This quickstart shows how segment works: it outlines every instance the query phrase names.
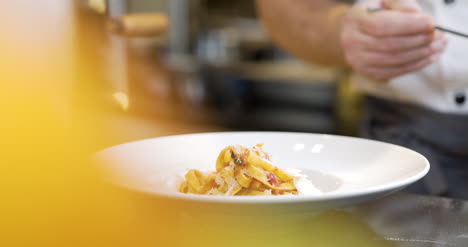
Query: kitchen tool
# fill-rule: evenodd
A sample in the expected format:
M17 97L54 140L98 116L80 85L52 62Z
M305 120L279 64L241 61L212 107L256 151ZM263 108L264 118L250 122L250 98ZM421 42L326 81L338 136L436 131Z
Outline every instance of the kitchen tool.
M442 31L462 37L467 38L468 38L468 34L467 34L460 32L452 30L448 28L443 27L436 25L435 24L434 29ZM375 8L368 8L368 11L371 12L377 12L382 11L385 9Z

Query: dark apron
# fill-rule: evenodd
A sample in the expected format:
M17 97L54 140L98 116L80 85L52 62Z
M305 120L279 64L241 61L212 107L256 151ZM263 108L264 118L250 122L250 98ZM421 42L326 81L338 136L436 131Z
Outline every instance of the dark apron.
M433 111L413 105L400 103L367 96L365 106L366 111L362 126L362 136L371 139L397 144L414 150L425 156L431 164L431 170L423 180L409 187L407 191L419 193L424 193L468 199L468 116L464 115L446 114Z

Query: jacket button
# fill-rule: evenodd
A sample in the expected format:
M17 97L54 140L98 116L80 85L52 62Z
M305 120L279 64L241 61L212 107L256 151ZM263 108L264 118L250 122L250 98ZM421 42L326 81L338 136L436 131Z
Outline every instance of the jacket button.
M465 103L466 99L466 94L464 92L460 92L455 94L454 100L456 104L461 105Z
M454 0L444 0L445 4L449 5L447 4L452 4L456 1Z

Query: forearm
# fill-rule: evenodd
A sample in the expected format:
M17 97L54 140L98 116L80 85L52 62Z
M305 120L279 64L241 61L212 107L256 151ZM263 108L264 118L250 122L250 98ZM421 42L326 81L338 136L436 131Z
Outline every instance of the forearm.
M345 67L346 63L340 43L340 33L343 17L350 5L336 2L332 0L296 0L292 1L282 0L257 0L257 4L259 13L270 36L278 45L297 57L311 63L319 64L328 66Z

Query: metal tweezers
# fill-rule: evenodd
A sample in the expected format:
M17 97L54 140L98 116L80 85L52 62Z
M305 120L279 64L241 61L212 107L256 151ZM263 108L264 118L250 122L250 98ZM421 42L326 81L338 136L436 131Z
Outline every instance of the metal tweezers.
M443 27L436 25L435 24L434 28L441 31L445 31L444 32L456 35L466 38L468 38L468 34L463 33L456 31ZM381 11L384 9L376 8L368 8L368 11L371 12L376 12Z

